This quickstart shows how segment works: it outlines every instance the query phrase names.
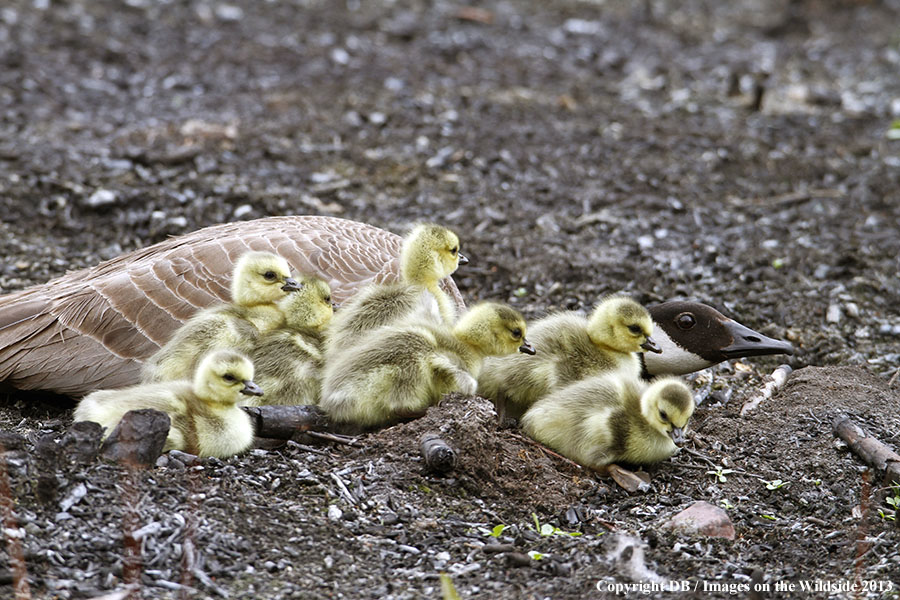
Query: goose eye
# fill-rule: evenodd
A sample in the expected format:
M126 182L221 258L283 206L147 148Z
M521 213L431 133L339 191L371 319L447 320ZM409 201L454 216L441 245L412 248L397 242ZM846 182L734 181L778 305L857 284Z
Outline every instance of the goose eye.
M323 300L324 302L329 303L331 302L331 296L329 295L330 296L325 296Z
M682 313L676 317L676 325L681 329L686 330L690 329L695 326L696 320L692 314L685 312L687 313Z
M236 381L236 377L233 374L229 373L225 373L227 374L223 375L223 379L228 382L232 382Z
M516 328L511 331L511 332L514 338L518 339L522 336L522 332L520 328Z
M632 324L628 326L629 331L633 334L636 335L641 335L643 332L640 326Z
M659 410L659 413L660 417L663 421L667 421L668 420L668 416L665 410Z
M263 276L266 280L271 281L275 280L277 276L275 272L273 271L266 271Z
M458 253L458 247L455 246L450 249L450 251L451 255L456 256Z

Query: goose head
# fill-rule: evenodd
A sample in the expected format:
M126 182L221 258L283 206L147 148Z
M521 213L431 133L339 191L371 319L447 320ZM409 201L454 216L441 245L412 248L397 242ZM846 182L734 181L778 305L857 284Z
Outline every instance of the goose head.
M641 396L641 412L653 428L669 437L676 445L684 442L684 431L694 410L694 400L689 388L681 381L673 377L663 377L657 379L647 387Z
M600 302L591 314L588 323L588 335L595 344L609 347L620 352L628 353L648 351L658 353L662 351L651 336L654 330L653 321L648 311L634 300L626 296L615 295L607 298Z
M535 349L526 339L526 322L519 312L503 304L491 302L483 302L474 306L460 318L454 327L454 332L458 338L476 349L484 356L500 356L514 353L517 351L528 354L535 354Z
M193 383L194 390L198 397L211 404L234 404L240 401L242 395L249 395L262 396L263 392L259 386L253 382L254 370L253 364L246 356L232 350L219 350L208 353L201 361L196 370Z
M286 296L278 304L285 317L285 323L287 327L293 329L310 328L319 330L326 326L332 318L334 313L334 305L331 298L331 288L326 282L314 277L307 276L300 279L300 290Z
M458 236L448 229L434 224L418 224L403 240L400 257L400 269L401 279L407 283L419 284L427 286L434 286L443 278L452 274L460 264L465 264L469 261L460 252L460 245Z
M231 287L232 299L235 304L247 307L273 303L283 298L289 293L300 289L298 282L290 276L290 266L284 258L269 252L254 252L243 254L236 263L234 268Z

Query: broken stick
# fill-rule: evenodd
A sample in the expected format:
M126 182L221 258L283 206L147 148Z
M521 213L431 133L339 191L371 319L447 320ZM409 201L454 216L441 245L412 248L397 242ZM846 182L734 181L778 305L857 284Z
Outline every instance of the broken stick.
M848 444L851 450L867 464L877 470L885 473L884 484L889 485L893 483L900 483L900 456L890 448L875 438L867 435L865 431L851 420L847 414L841 414L833 421L833 432Z
M760 394L745 402L741 409L740 415L744 416L756 408L764 401L769 399L778 391L783 387L788 377L792 373L792 368L788 365L784 364L776 368L768 378Z
M441 474L447 473L455 468L457 457L455 450L435 433L426 433L421 436L420 451L424 459L427 470Z
M330 427L327 417L318 407L310 405L290 406L268 405L249 407L242 407L250 416L254 426L256 436L268 438L291 439L297 432L320 431L328 431Z

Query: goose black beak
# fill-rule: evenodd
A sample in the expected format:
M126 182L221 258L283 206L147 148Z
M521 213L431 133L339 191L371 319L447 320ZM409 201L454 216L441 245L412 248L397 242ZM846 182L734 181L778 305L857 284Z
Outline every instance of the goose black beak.
M674 427L669 433L672 440L676 445L680 445L684 443L685 439L683 429L679 427Z
M458 256L458 265L460 266L468 264L470 262L468 258L461 253L459 253Z
M523 340L523 342L519 348L519 352L530 355L536 355L536 350L533 345L526 341L528 340Z
M788 342L777 340L763 335L733 320L727 320L722 323L732 338L732 343L721 351L728 359L777 354L785 354L792 355L794 351L793 346Z
M240 393L246 395L259 396L263 396L263 390L256 383L251 380L243 380L244 387L240 391Z
M649 335L643 344L639 346L644 349L644 350L659 354L662 353L662 349Z
M339 309L341 305L339 304L341 303L332 302L332 307L335 311Z
M297 291L302 289L302 285L296 279L289 277L284 280L284 283L281 289L287 292Z

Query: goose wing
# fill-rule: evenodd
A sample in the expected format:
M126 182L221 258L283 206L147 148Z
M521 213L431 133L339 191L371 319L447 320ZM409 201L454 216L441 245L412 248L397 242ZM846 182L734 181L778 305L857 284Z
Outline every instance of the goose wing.
M247 250L266 250L282 255L298 273L316 276L329 282L334 300L341 303L367 283L393 281L398 279L401 238L393 233L355 221L323 216L282 216L212 226L116 257L91 268L73 271L48 282L0 297L0 380L22 389L37 389L78 396L97 389L128 385L139 381L140 362L158 349L186 319L199 309L228 300L230 276L236 259ZM465 305L451 278L442 283L460 307Z

